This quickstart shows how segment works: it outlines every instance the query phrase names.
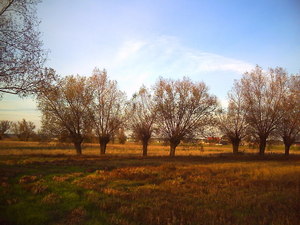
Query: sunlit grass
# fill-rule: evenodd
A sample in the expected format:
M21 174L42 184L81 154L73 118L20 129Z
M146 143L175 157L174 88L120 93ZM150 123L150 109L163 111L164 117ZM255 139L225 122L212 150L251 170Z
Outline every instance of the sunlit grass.
M74 155L75 151L73 145L70 143L64 143L50 142L46 143L32 142L10 141L0 141L0 155L15 155L38 154L48 154L57 155L61 154L68 155ZM182 144L177 147L176 151L176 155L181 156L186 156L190 155L199 156L214 154L227 153L231 153L232 149L230 145L220 146L222 145L204 145L203 149L198 145L192 145ZM108 144L107 149L107 155L134 156L140 156L142 153L142 148L141 144L128 142L125 144ZM169 155L169 146L160 144L149 144L148 155L151 156L165 156ZM83 155L99 155L100 153L99 145L95 143L83 143ZM266 153L284 153L284 146L273 146L266 149ZM259 151L256 149L249 148L246 146L240 146L240 152L245 153L255 153ZM295 154L300 153L299 146L292 146L290 153Z
M135 144L117 145L109 145L108 156L99 156L98 145L91 145L86 148L83 156L76 156L73 149L61 148L54 143L47 145L41 145L37 143L12 142L8 143L4 142L8 148L1 146L0 165L0 224L113 224L128 225L147 224L151 225L168 224L181 225L198 224L254 224L299 224L300 216L300 157L296 153L288 157L278 154L267 154L264 158L254 154L242 154L235 156L231 154L220 155L220 150L224 153L232 151L229 147L215 146L204 146L204 152L197 153L197 149L190 146L186 151L187 146L180 146L177 152L179 156L174 158L167 157L161 155L168 155L168 146L150 145L150 157L145 158L141 156L140 146ZM282 153L280 149L275 153ZM40 145L41 149L34 148Z

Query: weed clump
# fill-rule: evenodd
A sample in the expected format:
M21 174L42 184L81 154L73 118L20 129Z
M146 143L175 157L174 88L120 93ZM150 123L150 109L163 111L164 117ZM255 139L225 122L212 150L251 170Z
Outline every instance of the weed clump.
M53 181L57 182L61 183L59 182L64 182L72 179L83 175L83 173L78 172L76 173L72 173L64 175L57 176L53 176L52 179Z
M28 184L29 185L25 186L25 189L29 190L32 194L39 194L43 193L48 189L48 185L46 185L44 180L40 180L34 183Z
M19 180L19 183L22 184L26 184L31 183L37 180L38 178L38 176L33 176L26 175L22 176Z
M47 205L53 205L57 204L61 201L61 197L58 195L54 193L51 193L47 195L40 201L43 203Z
M69 215L67 217L65 223L67 225L83 224L85 223L83 223L87 215L87 211L82 207L78 207L78 208L73 209Z

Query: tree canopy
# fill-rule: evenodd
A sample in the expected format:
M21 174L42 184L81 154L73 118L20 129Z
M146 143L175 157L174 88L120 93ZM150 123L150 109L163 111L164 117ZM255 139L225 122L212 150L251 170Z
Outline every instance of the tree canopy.
M159 135L169 141L170 145L170 156L175 156L175 150L179 143L184 139L198 134L204 130L214 119L213 113L217 108L217 101L216 97L208 93L208 87L202 82L194 82L185 76L182 80L176 80L160 78L158 82L155 84L154 91L154 99L157 109L157 122Z
M54 79L53 74L46 71L44 71L44 63L47 57L47 51L43 48L43 44L40 37L39 24L40 22L36 15L36 6L39 1L37 0L7 0L1 2L0 9L0 96L4 93L17 94L21 96L36 93L39 87L43 85L45 82L49 82Z

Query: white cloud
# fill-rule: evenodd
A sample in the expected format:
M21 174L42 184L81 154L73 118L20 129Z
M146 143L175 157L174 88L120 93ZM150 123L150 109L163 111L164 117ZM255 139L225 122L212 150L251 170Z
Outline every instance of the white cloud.
M118 81L121 89L125 91L129 97L144 84L149 87L156 81L159 76L176 78L181 78L184 76L188 76L197 81L204 80L208 85L212 93L218 96L222 106L226 105L226 93L232 86L233 80L245 72L252 69L253 65L237 59L230 58L220 55L193 49L184 46L176 37L166 36L161 36L153 39L139 40L128 40L121 44L119 48L115 47L109 51L96 51L88 54L84 53L82 58L78 61L72 61L68 64L61 62L61 64L55 64L54 67L58 69L59 73L65 75L74 74L89 75L94 67L106 68L110 77ZM19 120L23 118L34 121L39 126L40 112L36 110L36 104L32 99L6 98L0 101L0 119L15 120Z
M201 76L208 73L226 73L242 74L254 67L252 65L243 61L211 53L184 47L177 38L169 36L161 36L150 40L132 40L124 42L119 49L115 56L113 56L112 62L108 68L109 73L113 78L118 80L121 87L125 88L127 93L131 94L139 88L143 84L147 85L153 83L159 76L179 78L186 75L192 78ZM219 77L220 80L225 78Z
M128 41L126 42L125 42L117 54L116 61L119 62L126 60L131 56L140 50L145 44L145 42L141 41Z

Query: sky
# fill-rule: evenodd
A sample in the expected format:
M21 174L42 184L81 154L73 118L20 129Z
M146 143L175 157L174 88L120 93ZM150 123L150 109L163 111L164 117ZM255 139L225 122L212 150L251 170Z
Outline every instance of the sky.
M143 84L151 88L159 77L179 79L186 75L194 81L204 81L209 87L210 92L218 97L220 102L226 104L227 92L232 88L234 80L240 79L243 73L250 70L257 64L265 69L278 66L284 68L291 74L300 73L300 0L294 0L197 0L116 0L109 1L99 0L43 0L38 6L37 13L41 21L40 30L45 49L49 50L46 66L54 68L61 76L76 74L87 76L91 75L94 68L106 69L110 78L118 81L119 88L127 93L128 99ZM23 118L33 121L39 128L41 114L36 108L36 104L33 98L22 99L11 95L5 95L0 102L0 120L6 119L16 121Z

